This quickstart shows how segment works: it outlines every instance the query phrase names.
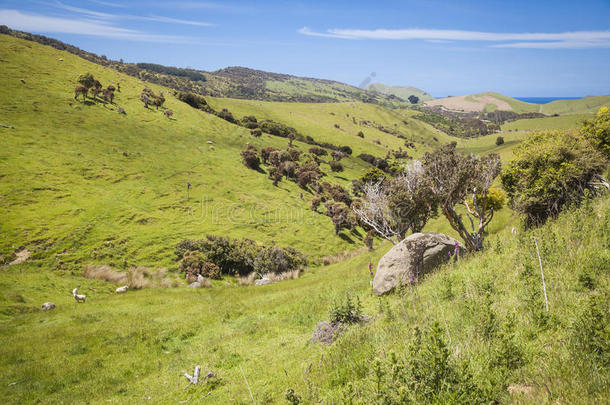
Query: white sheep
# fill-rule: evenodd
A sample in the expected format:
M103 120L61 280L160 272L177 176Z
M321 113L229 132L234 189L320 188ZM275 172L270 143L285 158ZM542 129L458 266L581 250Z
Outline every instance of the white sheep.
M127 292L128 288L127 284L126 286L125 284L124 286L120 287L115 290L117 294L123 293Z
M73 288L72 294L73 292L73 296L77 302L85 302L86 298L86 296L84 295L78 294L78 287L74 289Z

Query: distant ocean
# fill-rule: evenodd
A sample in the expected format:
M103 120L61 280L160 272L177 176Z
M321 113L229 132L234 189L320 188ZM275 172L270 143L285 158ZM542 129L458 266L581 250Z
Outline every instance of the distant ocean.
M560 100L574 100L582 98L580 97L513 97L516 99L525 102L537 104L545 104L553 101Z

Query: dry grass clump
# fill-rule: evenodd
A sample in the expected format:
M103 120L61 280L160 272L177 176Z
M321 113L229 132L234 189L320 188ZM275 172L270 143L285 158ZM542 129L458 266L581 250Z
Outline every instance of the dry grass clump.
M280 273L267 273L262 275L262 278L268 279L274 282L278 282L293 279L299 278L301 271L299 268L294 270ZM239 285L250 285L254 284L259 278L259 273L253 272L245 276L239 277L238 282Z
M127 284L127 274L124 272L120 272L113 269L107 265L86 265L83 275L87 278L96 279L119 284Z
M134 267L130 268L127 272L118 271L106 265L97 266L93 265L88 265L85 269L83 275L88 278L102 280L118 284L128 285L130 289L157 288L167 288L179 286L179 281L169 277L166 269L162 268L154 269L142 266Z
M340 253L334 255L326 256L322 258L322 264L326 266L332 264L344 261L350 259L359 255L369 250L365 247L352 251L348 251Z

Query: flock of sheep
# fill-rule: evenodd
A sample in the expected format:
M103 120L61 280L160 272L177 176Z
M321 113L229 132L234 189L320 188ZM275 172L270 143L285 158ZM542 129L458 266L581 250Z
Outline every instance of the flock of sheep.
M77 303L81 303L86 301L86 295L82 294L78 294L78 287L72 290L72 294ZM42 311L46 311L51 310L56 308L55 304L51 302L46 302L41 307ZM127 285L123 285L125 286L120 287L115 290L117 294L119 294L127 292L129 288Z

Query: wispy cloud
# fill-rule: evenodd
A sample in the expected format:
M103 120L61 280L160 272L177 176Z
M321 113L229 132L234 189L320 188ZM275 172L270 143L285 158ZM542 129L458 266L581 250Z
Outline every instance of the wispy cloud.
M118 27L107 21L54 17L26 13L16 10L4 9L0 9L0 23L19 30L31 32L46 33L55 33L76 34L109 38L134 41L169 43L194 43L193 39L181 36L150 34L136 30Z
M128 6L126 5L117 3L109 2L98 0L89 0L90 2L101 5L109 7L121 8L125 8Z
M330 29L324 32L317 32L305 27L298 30L302 35L358 40L366 39L373 40L424 40L429 42L456 41L510 42L508 43L490 45L494 47L554 49L610 47L610 31L580 31L557 33L500 33L460 30L410 29L377 29L373 30L351 29Z
M175 24L198 26L206 27L215 25L210 23L204 22L180 19L169 17L152 15L148 16L139 16L120 14L112 14L100 12L93 10L85 9L71 6L58 2L57 3L57 7L64 10L105 20L133 20L157 22Z

